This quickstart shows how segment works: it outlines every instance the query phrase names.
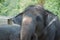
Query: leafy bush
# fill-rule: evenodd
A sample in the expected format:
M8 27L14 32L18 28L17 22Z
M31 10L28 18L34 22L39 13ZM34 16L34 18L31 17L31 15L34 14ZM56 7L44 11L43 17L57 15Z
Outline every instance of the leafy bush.
M44 5L45 9L49 10L55 14L57 15L57 13L60 19L60 0L46 0Z
M14 16L21 12L23 12L26 7L33 4L37 4L42 1L38 0L0 0L0 15L9 16ZM49 10L55 14L58 14L59 18L60 16L59 17L60 13L60 0L45 0L45 4L44 5L45 9Z
M19 0L6 0L2 1L0 0L0 15L8 16L12 16L18 14L19 12L20 7L19 6L18 4Z

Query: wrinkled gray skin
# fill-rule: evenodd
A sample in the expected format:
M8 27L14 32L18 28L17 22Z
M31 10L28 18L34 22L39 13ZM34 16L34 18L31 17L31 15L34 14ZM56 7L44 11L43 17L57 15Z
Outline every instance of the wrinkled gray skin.
M43 23L42 21L43 20L41 15L41 21L39 22L40 19L40 17L39 17L39 11L38 14L28 14L29 12L26 13L28 18L31 18L32 19L31 23L29 25L27 25L25 27L28 27L30 31L29 31L29 34L28 35L26 35L28 37L28 40L29 40L29 38L31 39L31 37L28 37L28 35L31 36L32 35L33 36L34 35L35 36L34 33L35 32L35 27L32 27L37 25L35 21L36 21L37 18L37 21L38 21L38 27L41 24L42 26L44 25L42 25ZM21 21L22 19L21 19L22 16L21 16L21 14L20 15L18 15L16 17L12 18L14 23L16 23L16 24L20 24ZM28 28L26 32L25 28L24 29L26 33L28 32ZM23 14L23 20L25 16L24 16L24 14ZM32 26L29 28L28 26ZM37 40L35 38L33 40ZM42 27L39 29L44 28ZM24 24L24 22L21 23ZM21 17L19 18L19 17ZM35 18L33 19L33 18ZM18 20L20 20L18 21ZM32 34L30 35L30 34ZM35 9L34 9L35 10ZM35 16L36 15L36 16ZM29 22L29 21L28 21ZM41 22L41 23L40 22ZM38 30L39 31L39 30ZM32 31L32 32L31 32ZM33 32L33 33L32 33ZM23 38L24 39L24 38ZM26 40L26 39L25 40Z
M59 20L57 16L53 14L53 13L46 10L47 15L46 24L48 24L54 19L56 19L49 27L49 28L46 29L48 35L47 36L46 40L55 40L56 36L56 33L57 29L55 29L59 26L55 24L59 24L58 23L58 21L56 20ZM55 17L56 17L57 18L55 18ZM56 22L57 22L57 23L56 23Z
M20 26L15 25L11 25L3 24L4 25L0 25L0 40L19 40L20 30Z
M47 30L48 34L51 34L47 36L50 36L48 38L51 40L60 40L60 21L57 15L55 15L48 11L45 12L48 13L49 13L47 17L46 24L47 24L52 20L50 19L54 19L56 16L56 18L55 22L51 23L53 24L51 25L50 26ZM49 31L49 29L50 29L50 30ZM51 39L51 37L52 37L52 38ZM47 38L47 40L48 40L48 39Z
M31 7L29 7L26 9L26 11L23 12L23 18L21 14L15 17L15 18L13 18L13 22L20 25L22 24L21 36L20 36L21 40L30 40L31 37L31 34L34 37L33 35L36 33L38 37L38 40L56 40L57 39L58 40L59 36L60 36L60 31L59 30L60 30L60 27L59 26L60 23L59 23L59 20L57 16L57 20L55 22L54 21L52 25L50 25L50 27L46 29L45 32L41 35L45 37L42 37L42 39L40 38L41 37L40 35L42 30L44 30L43 28L45 28L50 23L51 20L56 17L56 15L54 15L53 13L50 12L49 11L45 10L38 6L31 6ZM36 40L35 38L33 40ZM56 27L58 28L56 29ZM47 14L49 14L47 15ZM22 22L20 23L20 22ZM45 12L44 11L45 11ZM44 15L45 15L45 16ZM43 17L44 16L44 17Z
M43 36L42 39L40 38L42 34L41 34L41 32L50 23L51 20L57 16L53 14L44 10L43 8L40 7L40 6L31 6L27 8L26 10L24 11L24 14L23 14L23 19L22 19L22 28L21 28L21 35L20 38L21 38L21 40L32 40L30 39L31 38L31 35L35 33L37 34L38 37L38 40L55 40L55 37L56 37L56 32L57 32L57 29L55 28L60 27L57 25L59 22L58 22L59 19L57 18L57 20L54 22L52 23L52 25L51 24L50 27L45 30L45 32L43 33ZM48 15L45 14L48 14ZM46 16L47 16L47 17ZM46 17L46 18L45 17ZM44 19L45 18L45 19ZM46 21L46 22L45 22Z
M56 40L60 40L60 22L58 19L57 21L59 22L57 25L57 33L56 38L57 36Z

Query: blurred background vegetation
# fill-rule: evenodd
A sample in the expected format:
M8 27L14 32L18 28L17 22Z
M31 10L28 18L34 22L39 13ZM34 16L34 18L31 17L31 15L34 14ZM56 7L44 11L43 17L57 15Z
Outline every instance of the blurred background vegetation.
M5 16L15 16L20 13L23 12L26 7L30 5L37 5L35 4L43 5L45 9L46 9L52 12L60 17L59 14L60 16L60 0L0 0L0 15Z

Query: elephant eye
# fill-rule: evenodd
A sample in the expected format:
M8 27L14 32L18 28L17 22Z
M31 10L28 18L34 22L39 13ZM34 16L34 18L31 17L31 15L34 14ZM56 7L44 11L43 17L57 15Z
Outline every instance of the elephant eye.
M42 20L41 19L38 15L36 18L36 22L37 20L38 22Z

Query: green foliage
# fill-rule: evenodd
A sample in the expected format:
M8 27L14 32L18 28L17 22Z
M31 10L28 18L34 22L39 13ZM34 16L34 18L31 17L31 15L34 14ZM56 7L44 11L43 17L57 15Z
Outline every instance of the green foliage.
M46 8L44 9L47 9L51 11L52 12L57 15L57 13L60 18L59 14L60 16L60 0L46 0L45 3L44 7Z
M21 12L23 12L26 7L30 5L38 4L38 0L0 0L0 15L9 16L14 16ZM55 14L58 14L59 18L60 16L59 17L60 13L60 0L45 0L45 4L44 5L45 9L49 10ZM41 0L39 0L39 1L40 1Z
M24 10L27 6L36 4L38 2L35 0L20 0L20 12L24 11Z
M27 6L32 4L36 4L38 2L35 0L28 0L30 1L26 0L0 0L0 15L7 16L14 16L23 11L24 11L24 10Z
M19 13L19 8L20 10L19 3L18 5L19 0L3 0L5 1L0 1L0 15L7 16L11 16L15 15Z
M0 3L2 3L6 0L0 0Z

